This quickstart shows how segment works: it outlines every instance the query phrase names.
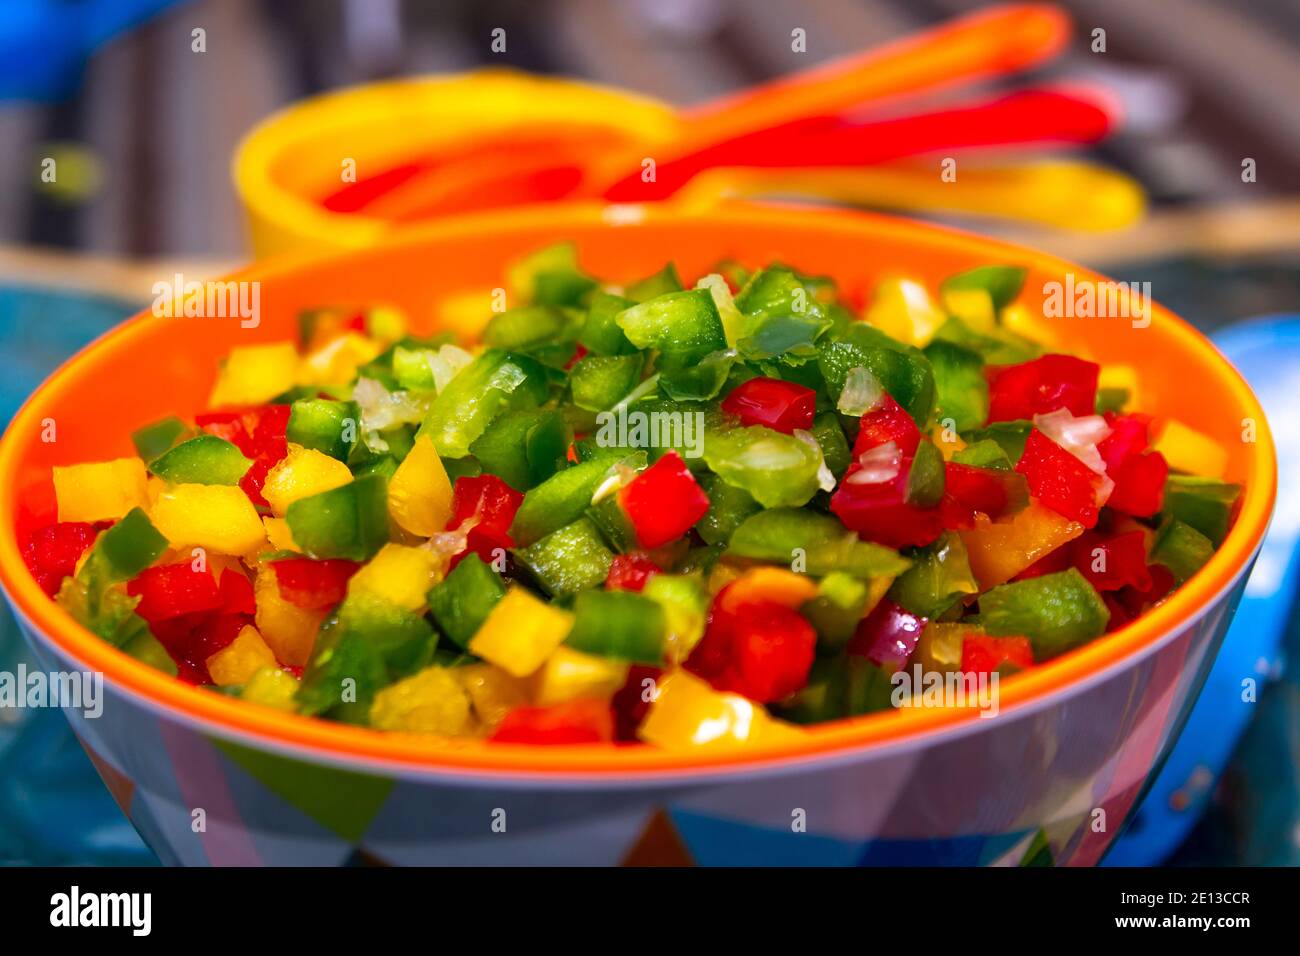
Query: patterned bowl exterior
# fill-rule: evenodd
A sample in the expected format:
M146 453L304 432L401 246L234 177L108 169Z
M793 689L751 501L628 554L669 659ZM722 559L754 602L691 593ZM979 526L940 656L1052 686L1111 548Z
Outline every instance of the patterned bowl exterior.
M144 421L200 408L213 376L211 359L233 346L290 337L298 308L327 301L366 301L378 292L429 326L430 299L498 285L503 263L555 239L572 239L589 270L622 279L647 274L672 257L685 274L702 273L721 258L781 262L841 277L846 295L859 301L884 274L909 274L928 284L976 263L1015 261L1029 267L1024 299L1033 314L1050 281L1071 272L1095 282L1101 277L1039 253L888 217L743 207L688 215L643 207L555 207L532 213L466 218L338 258L277 260L238 276L262 282L263 321L248 331L233 322L138 317L66 364L19 412L0 446L0 581L43 668L103 671L106 707L96 720L71 712L72 725L131 821L165 862L191 864L552 864L680 863L719 864L1093 864L1101 857L1178 733L1212 662L1272 510L1276 465L1266 422L1247 386L1201 336L1157 306L1149 331L1085 321L1065 330L1101 362L1131 362L1142 369L1143 408L1183 417L1214 436L1235 435L1245 416L1258 421L1258 444L1228 443L1230 477L1248 483L1240 520L1212 561L1167 602L1126 628L1004 682L996 719L936 708L887 713L815 728L800 742L729 754L665 753L652 748L528 747L402 739L280 714L182 685L89 636L40 592L21 562L12 517L49 482L49 466L131 453L125 435ZM37 438L45 416L59 420L58 443Z
M179 719L131 693L106 683L104 711L97 719L67 711L75 732L119 804L164 863L194 865L657 865L1016 865L1029 862L1090 866L1100 859L1178 732L1198 693L1241 592L1243 577L1201 615L1123 667L1042 703L937 736L753 771L659 779L571 780L426 772L298 760L227 733ZM79 667L22 620L23 630L43 668L62 670Z

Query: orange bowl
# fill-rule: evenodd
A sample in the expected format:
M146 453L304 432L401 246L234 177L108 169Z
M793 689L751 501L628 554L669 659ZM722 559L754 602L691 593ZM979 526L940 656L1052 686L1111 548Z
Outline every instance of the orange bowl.
M609 862L669 851L705 863L789 858L796 862L992 862L1016 855L1042 831L1057 862L1090 863L1104 851L1192 705L1266 529L1275 491L1275 456L1264 414L1244 381L1200 334L1158 305L1145 329L1120 319L1041 319L1044 283L1105 281L1101 276L1043 254L959 233L885 217L776 208L727 208L692 214L652 208L575 205L471 217L412 231L384 244L350 253L265 261L229 278L260 283L261 321L247 329L236 319L135 317L68 361L20 409L0 447L0 581L39 660L50 668L102 672L107 700L101 719L69 713L75 729L146 839L167 860L183 862L336 862L357 849L400 861L471 860ZM435 327L439 301L503 284L504 265L539 246L562 239L575 241L583 267L616 280L647 274L671 258L685 275L701 274L723 257L757 264L773 259L837 278L848 297L862 297L884 275L907 274L934 286L946 275L989 261L1015 263L1029 269L1021 300L1046 335L1101 361L1138 369L1144 411L1193 423L1228 448L1227 477L1246 485L1238 522L1210 562L1169 600L1128 627L1004 682L995 719L956 708L911 708L813 727L802 741L722 753L591 746L536 748L391 735L262 709L175 681L112 648L83 629L42 593L22 563L13 523L26 501L48 499L50 466L131 454L130 431L166 414L190 415L203 407L221 355L234 346L293 337L298 309L324 303L386 301L404 308L427 331ZM525 840L493 842L481 815L503 807L503 790L524 820ZM234 844L191 832L181 807L217 807ZM789 842L792 807L807 810L807 830ZM1094 810L1110 820L1105 830L1088 825ZM1246 420L1254 421L1254 442L1241 440ZM41 440L53 420L57 441ZM349 786L372 796L352 801Z

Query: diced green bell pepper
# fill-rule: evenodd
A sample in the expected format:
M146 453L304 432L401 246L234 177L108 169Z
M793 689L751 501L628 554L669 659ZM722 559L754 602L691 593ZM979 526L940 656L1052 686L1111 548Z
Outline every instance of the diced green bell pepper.
M542 248L513 264L508 271L508 280L512 292L526 301L546 305L577 305L596 285L596 281L578 269L575 246L570 242L561 242Z
M951 427L958 432L983 426L989 415L989 388L984 372L984 363L979 354L948 341L934 340L923 351L933 368L937 398L936 419L942 423L951 419Z
M568 646L585 653L643 664L662 664L664 656L664 642L667 628L665 614L659 603L640 594L624 591L589 590L579 593L574 603L574 625L566 640Z
M701 401L714 399L728 383L731 372L737 361L737 355L729 349L708 354L696 364L662 373L659 382L661 390L672 399L678 401Z
M83 570L100 575L103 581L118 582L129 580L151 565L168 547L168 541L153 525L143 510L137 507L130 510L126 515L97 537Z
M911 554L914 565L896 579L889 592L890 598L906 610L918 616L933 619L937 618L965 597L977 593L979 589L972 572L965 547L960 536L952 532L945 532L936 542Z
M308 555L314 558L342 558L355 561L369 560L388 540L387 480L379 474L368 474L340 487L297 500L290 504L285 514L294 542Z
M189 427L180 419L174 416L169 416L139 429L132 433L132 440L139 456L146 462L156 459L169 449L187 433Z
M753 362L781 357L798 359L816 358L816 342L833 324L812 288L791 271L783 268L768 268L755 273L736 296L736 305L744 317L744 323L738 334L736 346L741 355Z
M861 367L870 371L886 390L913 418L924 430L931 420L935 402L935 385L933 371L928 360L920 350L896 341L885 333L863 322L852 322L841 332L836 330L825 336L819 344L818 363L830 395L837 398L842 391L849 372L854 368Z
M578 361L571 370L569 381L574 403L581 408L597 412L610 409L629 394L639 382L645 362L644 356L638 353L623 355L589 355Z
M816 576L826 575L838 570L856 577L873 579L895 577L908 569L912 563L891 549L875 543L861 540L832 516L794 508L775 508L759 512L743 522L733 533L727 551L728 556L751 559L789 566L801 563L796 569Z
M1177 518L1170 517L1165 519L1158 530L1151 547L1149 562L1163 565L1172 573L1176 581L1181 584L1191 577L1213 557L1215 546L1212 540L1191 525Z
M292 405L285 436L289 442L319 451L341 461L347 461L350 452L357 441L360 417L359 409L354 402L315 398L295 401Z
M1177 519L1189 525L1207 537L1216 548L1221 545L1232 523L1232 518L1242 491L1241 485L1210 478L1170 474L1166 482L1164 493L1163 514Z
M934 444L927 439L922 439L918 444L909 475L905 496L907 502L921 508L936 507L942 498L945 485L945 467L942 455Z
M483 343L489 347L528 352L539 347L557 343L575 341L579 330L575 321L564 311L544 305L527 305L498 313L491 318L483 332Z
M175 677L178 673L178 667L173 659L156 637L146 629L141 631L121 645L122 651L155 669Z
M541 587L553 597L562 598L599 585L606 579L613 557L594 524L584 516L526 547L514 550L514 554L521 564L528 569Z
M994 470L1008 472L1012 470L1012 463L1002 445L994 439L989 438L976 441L953 453L952 459L955 463Z
M421 427L421 433L429 435L441 457L458 458L468 454L470 446L498 416L508 411L535 407L543 403L548 395L548 380L544 368L534 359L496 349L488 349L452 379L432 403Z
M1121 413L1132 397L1127 389L1120 387L1098 387L1095 403L1095 410L1096 414Z
M988 293L995 309L1000 310L1015 300L1023 286L1026 274L1025 267L1001 265L989 265L975 268L952 276L943 281L940 288L941 298L944 293L982 290Z
M818 633L817 649L819 653L837 652L848 644L867 608L866 606L872 591L862 579L841 571L832 571L819 582L817 595L803 605L800 611Z
M596 292L593 296L578 342L591 353L597 355L618 355L631 353L636 349L617 322L617 315L636 304L631 299L605 292Z
M562 469L527 492L511 526L510 533L518 545L525 547L581 517L590 505L595 491L614 465L624 459L621 452L610 452ZM643 451L627 457L626 467L635 468L644 467L646 459Z
M710 601L710 596L704 584L702 574L688 573L659 573L651 576L640 594L655 602L662 608L665 617L667 653L675 660L684 660L704 634Z
M627 285L624 290L624 295L634 302L639 303L671 293L682 291L683 286L675 265L670 262L657 272L651 275Z
M696 363L711 353L727 348L722 323L710 293L706 290L690 290L662 295L640 303L618 314L615 320L630 341L639 348L652 348L661 352L659 363L662 370L679 369Z
M932 341L947 341L979 354L987 364L994 365L1018 364L1032 360L1042 354L1042 347L1028 338L999 327L986 332L978 332L955 316L950 318L937 329Z
M709 508L705 515L694 527L707 544L727 544L735 530L748 518L762 510L762 506L745 490L727 482L717 475L712 473L702 476L700 483L709 500Z
M971 445L987 440L992 440L1000 446L1013 468L1023 455L1028 436L1033 427L1032 422L1025 420L1015 420L990 423L986 428L973 430L963 435L964 440Z
M470 641L497 602L506 594L506 588L498 574L475 554L469 554L463 558L447 576L429 592L428 599L431 613L440 630L460 648L467 648Z
M182 442L164 453L148 465L149 471L168 482L213 485L236 485L253 464L234 444L214 435L202 434Z
M1033 647L1035 661L1042 661L1059 655L1102 635L1109 620L1109 611L1099 594L1076 568L996 586L979 598L980 619L986 633L997 636L1025 636Z
M510 411L495 420L471 446L471 451L485 472L496 475L517 490L525 491L545 481L563 467L572 436L562 411L555 409Z
M821 449L826 466L838 481L852 462L851 450L837 414L833 412L825 412L815 417L811 431Z
M707 430L703 443L703 460L712 471L730 483L745 490L756 500L766 507L800 506L806 504L819 489L819 471L821 456L818 451L796 437L762 426L754 426Z

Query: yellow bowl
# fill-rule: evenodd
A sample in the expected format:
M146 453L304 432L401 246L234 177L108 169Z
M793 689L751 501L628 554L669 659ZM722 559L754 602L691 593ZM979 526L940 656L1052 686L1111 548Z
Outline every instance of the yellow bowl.
M508 70L485 70L462 74L394 80L351 88L301 101L261 122L239 144L233 162L234 184L247 216L253 251L259 258L286 251L332 252L369 246L403 225L388 220L327 210L317 200L342 184L345 171L354 169L359 179L416 156L434 153L449 145L524 125L555 123L590 125L613 135L615 142L655 144L672 138L681 123L675 110L660 102L623 91L567 79L539 77Z

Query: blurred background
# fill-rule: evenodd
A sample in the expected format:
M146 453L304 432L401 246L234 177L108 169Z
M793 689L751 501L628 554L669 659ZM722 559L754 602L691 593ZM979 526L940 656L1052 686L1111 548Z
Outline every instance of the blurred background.
M7 417L54 366L95 335L145 304L158 276L217 274L248 257L244 223L231 181L231 158L242 135L269 114L307 96L381 78L493 66L583 78L687 105L884 43L988 5L971 0L170 0L10 0L0 5L0 355L0 421ZM1156 298L1210 333L1256 315L1300 310L1300 4L1293 0L1065 0L1077 32L1066 54L1014 83L1101 85L1118 104L1125 124L1104 142L1072 153L1130 176L1148 196L1146 215L1120 230L1080 232L1009 219L981 220L930 213L934 217L1036 246L1126 279L1151 281ZM1132 825L1128 862L1153 862L1171 848L1140 845L1142 829L1200 817L1195 829L1180 822L1173 863L1294 863L1300 860L1300 677L1285 668L1283 645L1298 645L1290 588L1265 595L1286 634L1243 663L1270 682L1222 780L1192 753ZM15 716L0 709L0 862L147 862L150 856L125 824L57 713ZM12 625L0 629L0 668L20 654ZM493 52L489 38L496 27L507 31L506 51ZM806 53L791 50L793 27L806 31ZM43 180L42 162L57 161L57 181ZM982 92L1011 87L1013 81L993 81ZM204 32L204 50L194 50L194 30Z

